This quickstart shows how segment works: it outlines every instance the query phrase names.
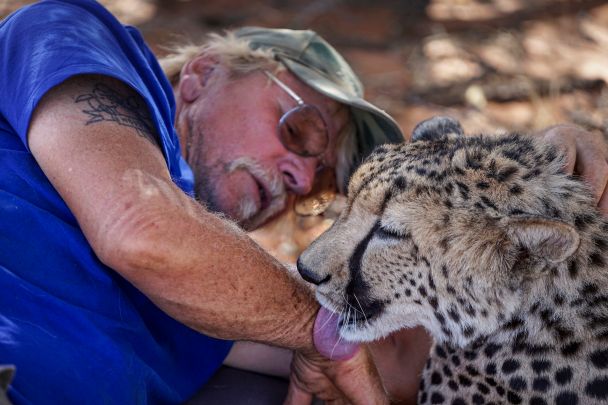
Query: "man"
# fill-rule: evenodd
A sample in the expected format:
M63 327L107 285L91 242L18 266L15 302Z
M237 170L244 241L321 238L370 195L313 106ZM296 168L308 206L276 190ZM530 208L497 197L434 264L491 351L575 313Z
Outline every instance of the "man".
M382 402L384 393L363 350L344 363L330 364L315 352L311 333L318 306L311 295L221 213L248 229L257 226L283 209L285 191L306 195L320 166L352 165L335 159L341 131L349 125L349 109L280 69L287 61L267 63L267 68L240 74L211 57L192 58L182 69L174 106L172 89L136 29L121 26L103 7L91 1L48 1L25 7L2 22L0 30L2 104L0 108L1 197L0 298L0 360L17 368L8 396L16 403L176 403L185 401L210 377L231 349L231 342L211 338L258 341L299 351L294 361L304 368L291 392L291 399L306 398L312 391L328 399L345 397L357 403ZM347 67L324 41L305 32L305 37L293 36L294 46L308 41L316 47L302 56L326 53L328 61ZM180 156L181 151L196 173L195 189L206 208L183 192L193 192L188 166ZM370 106L374 116L394 126L380 111ZM332 92L340 86L318 80ZM265 33L245 32L253 38L266 38ZM355 78L351 71L340 70L347 80ZM294 64L304 59L294 53Z
M0 24L0 89L0 283L0 362L17 366L8 396L15 403L182 403L209 379L233 346L223 339L255 341L296 350L289 400L307 402L313 392L326 399L346 399L356 403L380 403L386 400L364 349L342 363L330 363L319 357L312 343L313 325L318 308L313 298L230 220L250 230L282 210L285 192L305 195L313 185L316 173L326 167L334 169L342 186L355 163L375 144L397 140L400 132L390 117L360 99L357 79L327 43L312 34L285 31L245 30L236 35L250 40L252 49L272 48L272 58L253 69L241 71L210 48L184 59L172 88L136 29L121 26L107 11L93 1L59 0L38 3L14 13ZM186 194L196 192L204 206ZM356 134L346 135L351 122ZM240 62L250 64L248 52Z

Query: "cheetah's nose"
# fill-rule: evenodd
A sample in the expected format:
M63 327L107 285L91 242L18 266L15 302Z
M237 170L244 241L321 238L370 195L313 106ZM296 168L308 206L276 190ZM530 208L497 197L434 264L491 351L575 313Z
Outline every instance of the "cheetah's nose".
M332 277L328 274L325 276L319 274L315 272L303 265L303 264L299 257L296 264L297 265L297 269L302 278L306 281L315 285L319 285L328 281Z

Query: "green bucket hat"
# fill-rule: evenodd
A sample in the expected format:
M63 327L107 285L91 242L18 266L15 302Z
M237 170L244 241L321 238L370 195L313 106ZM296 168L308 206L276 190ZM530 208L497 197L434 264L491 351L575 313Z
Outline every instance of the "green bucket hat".
M257 27L244 27L234 32L237 37L248 41L251 49L271 49L275 58L286 66L288 70L305 83L320 93L334 100L350 106L356 129L356 156L352 165L346 169L345 182L359 164L376 146L386 143L399 143L404 141L403 133L396 122L384 111L363 99L363 87L359 79L345 60L331 45L313 31L307 30L273 29Z

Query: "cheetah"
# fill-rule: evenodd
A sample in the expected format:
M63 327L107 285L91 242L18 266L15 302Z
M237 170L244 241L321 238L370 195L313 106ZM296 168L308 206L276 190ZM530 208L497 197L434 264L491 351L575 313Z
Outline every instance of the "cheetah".
M347 206L333 225L303 252L297 264L301 276L316 285L316 297L323 306L340 314L340 335L350 341L372 341L397 330L422 325L433 335L434 343L422 376L417 401L422 404L608 404L608 220L600 215L589 188L577 177L564 173L565 158L558 149L536 138L516 134L463 136L459 122L442 116L417 125L410 144L380 145L361 165L349 182Z

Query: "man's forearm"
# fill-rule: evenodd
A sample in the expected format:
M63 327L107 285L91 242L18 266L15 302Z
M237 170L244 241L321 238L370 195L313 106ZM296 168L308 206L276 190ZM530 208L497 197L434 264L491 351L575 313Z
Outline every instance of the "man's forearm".
M255 372L284 378L288 378L290 373L290 365L292 358L292 351L290 350L258 343L245 341L240 341L234 343L230 351L223 364L232 367Z
M196 202L184 195L169 182L140 172L131 172L124 175L125 188L134 191L120 197L123 201L114 201L115 207L123 211L112 214L113 222L105 225L102 232L112 236L112 255L108 255L109 265L118 271L170 315L191 327L209 335L229 339L258 341L295 349L312 348L312 327L318 307L310 291L295 282L284 268L233 224L207 211Z

